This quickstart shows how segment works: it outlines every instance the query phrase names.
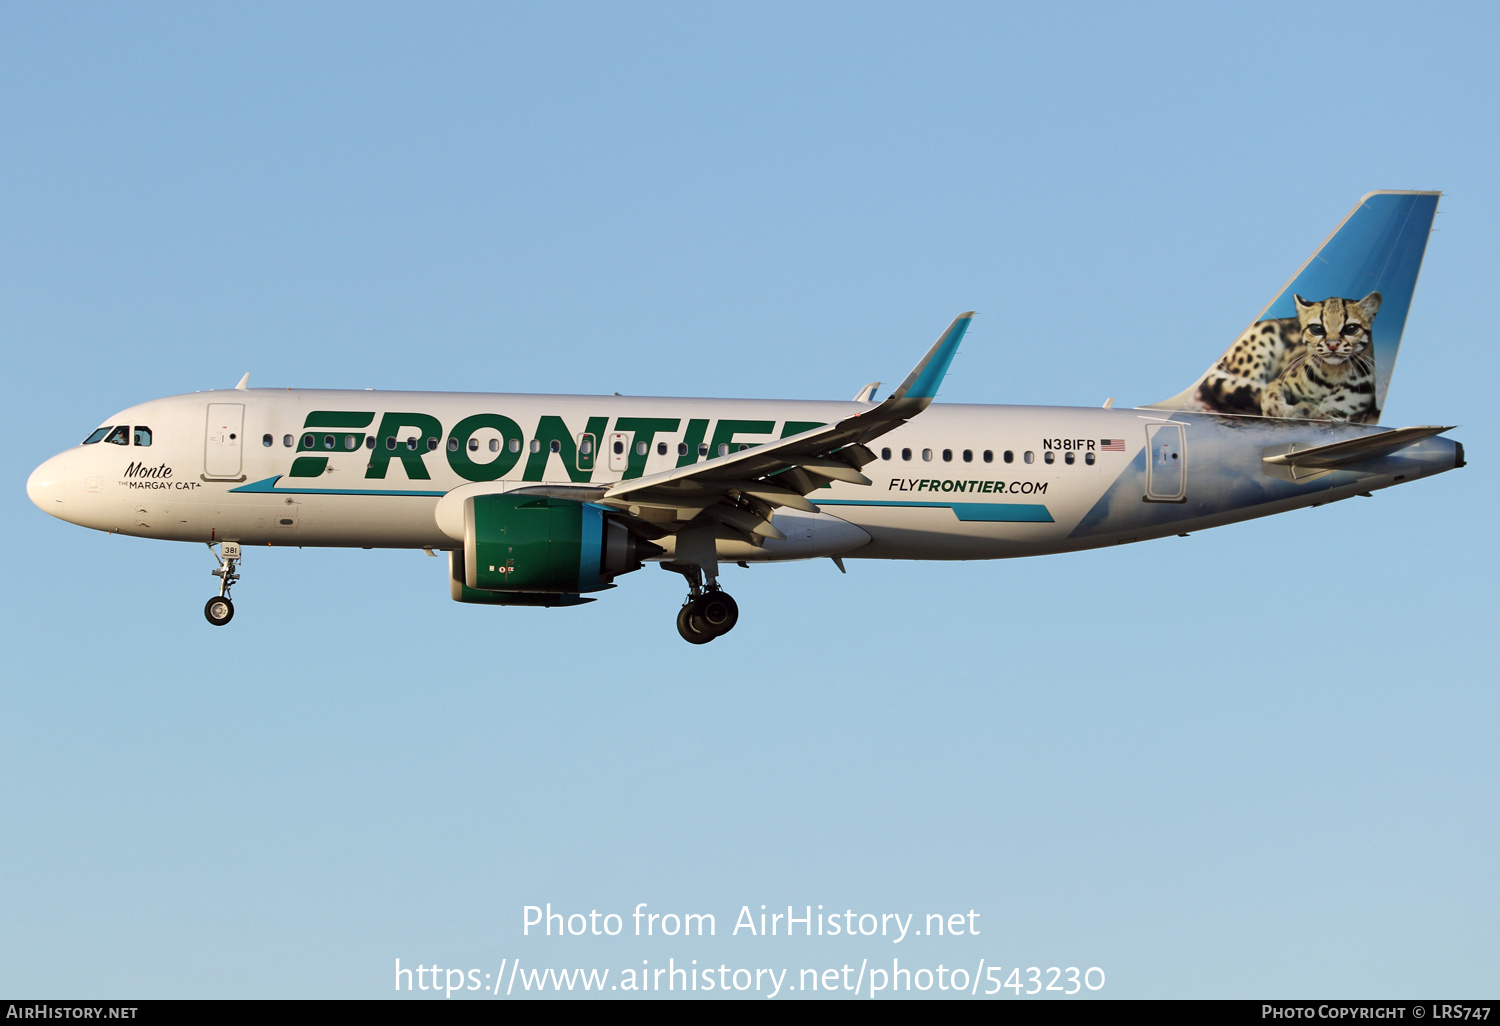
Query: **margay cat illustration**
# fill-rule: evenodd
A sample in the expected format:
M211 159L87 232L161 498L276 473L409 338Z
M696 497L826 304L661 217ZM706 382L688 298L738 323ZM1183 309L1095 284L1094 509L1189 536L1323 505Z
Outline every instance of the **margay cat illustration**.
M1198 402L1209 411L1287 418L1375 422L1379 416L1374 404L1375 373L1371 331L1382 298L1378 291L1358 300L1333 297L1314 303L1294 295L1298 317L1257 321L1235 342L1203 380L1197 391Z

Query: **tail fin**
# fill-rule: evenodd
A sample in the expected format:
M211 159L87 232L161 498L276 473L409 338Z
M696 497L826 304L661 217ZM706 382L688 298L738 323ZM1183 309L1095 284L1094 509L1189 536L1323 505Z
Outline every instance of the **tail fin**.
M1149 407L1285 418L1377 422L1383 407L1440 192L1383 191L1368 193L1220 359L1184 392Z

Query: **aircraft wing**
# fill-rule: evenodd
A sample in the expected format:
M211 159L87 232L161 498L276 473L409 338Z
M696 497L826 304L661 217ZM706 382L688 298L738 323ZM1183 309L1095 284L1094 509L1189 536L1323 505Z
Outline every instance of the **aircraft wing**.
M859 470L876 456L864 445L915 417L931 404L974 314L968 311L956 318L892 395L875 407L828 425L659 474L618 483L592 501L621 510L665 533L673 533L703 514L744 533L753 542L784 536L769 522L775 508L785 506L814 513L818 507L805 497L834 480L869 486L870 482Z

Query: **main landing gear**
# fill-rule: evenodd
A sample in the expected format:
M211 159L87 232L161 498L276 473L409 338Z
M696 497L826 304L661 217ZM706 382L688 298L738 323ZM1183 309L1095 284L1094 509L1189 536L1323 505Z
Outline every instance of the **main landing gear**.
M239 579L238 566L241 556L239 543L225 542L220 545L221 552L214 554L219 566L210 573L221 579L220 593L205 604L204 614L209 623L215 626L223 626L233 618L234 609L230 596L231 585ZM213 553L213 544L209 543L210 552Z
M697 565L675 562L663 562L662 567L684 575L689 584L689 594L677 615L677 628L681 636L691 644L705 644L733 629L738 619L738 606L734 599L719 588L716 579L710 578L706 588L701 582L701 571Z

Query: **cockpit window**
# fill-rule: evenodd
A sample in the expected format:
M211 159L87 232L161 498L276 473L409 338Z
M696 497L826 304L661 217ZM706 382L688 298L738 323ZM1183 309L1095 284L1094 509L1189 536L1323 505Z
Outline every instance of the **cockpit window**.
M98 443L113 429L109 426L105 426L97 429L88 436L81 444L85 445Z
M152 443L152 433L150 428L145 426L136 426L134 429L134 444L137 446L150 446Z
M129 429L128 425L122 425L113 428L105 438L105 442L124 446L129 444Z

